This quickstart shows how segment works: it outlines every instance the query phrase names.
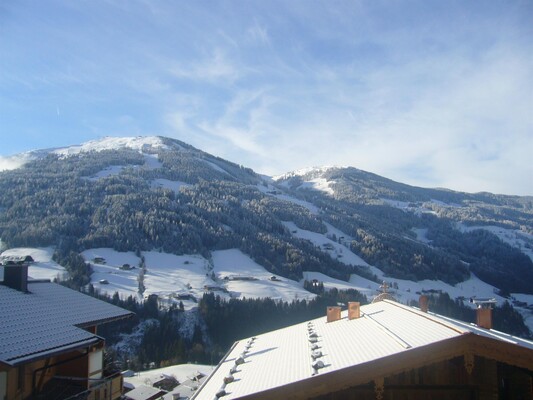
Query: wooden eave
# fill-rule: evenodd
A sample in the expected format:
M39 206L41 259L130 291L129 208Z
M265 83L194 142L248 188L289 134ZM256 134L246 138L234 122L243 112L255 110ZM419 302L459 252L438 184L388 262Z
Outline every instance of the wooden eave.
M466 333L462 335L381 358L335 371L318 375L286 385L240 397L240 399L272 400L285 399L305 399L338 391L351 387L370 383L376 380L432 364L467 355L472 355L491 359L531 371L533 371L533 349L472 333Z

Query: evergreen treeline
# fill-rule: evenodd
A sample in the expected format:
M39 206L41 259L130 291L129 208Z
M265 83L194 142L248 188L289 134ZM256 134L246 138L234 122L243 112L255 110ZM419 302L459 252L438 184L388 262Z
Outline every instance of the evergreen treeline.
M493 328L500 331L524 338L533 338L532 333L525 324L522 316L514 309L510 303L506 301L502 304L496 306L493 310ZM453 300L447 293L440 293L442 294L429 296L429 310L439 314L467 322L476 322L476 310L465 305L463 301L457 299Z

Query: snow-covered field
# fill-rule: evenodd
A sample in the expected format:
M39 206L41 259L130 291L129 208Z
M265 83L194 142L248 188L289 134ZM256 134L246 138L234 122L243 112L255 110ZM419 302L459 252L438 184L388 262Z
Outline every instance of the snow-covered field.
M212 252L214 272L221 283L230 293L232 297L245 298L264 298L268 297L276 300L291 301L297 299L312 299L315 295L303 289L302 284L271 273L251 259L249 256L236 249L224 250ZM271 280L272 276L277 279Z
M192 297L198 299L202 297L205 285L214 285L213 280L208 275L208 261L203 257L196 255L177 255L155 252L143 252L146 270L144 277L144 285L145 289L142 296L139 291L139 278L141 271L141 259L131 252L120 252L107 248L85 250L82 255L86 261L90 262L94 272L91 277L91 282L96 289L111 296L117 291L122 299L131 295L141 300L151 294L156 294L160 297L160 301L168 305L182 301L186 309L194 308L196 304ZM120 269L127 263L133 269ZM188 298L179 298L184 295L193 296Z
M165 299L170 303L178 300L178 295L192 295L198 300L202 297L205 291L204 286L215 284L209 275L209 264L207 260L201 256L197 255L183 255L179 256L172 254L161 253L152 251L150 252L143 252L147 270L144 283L146 288L145 295L153 294L157 294L160 298ZM187 309L197 306L195 302L190 300L181 300Z
M23 258L29 255L33 258L34 263L30 264L28 271L29 278L37 279L48 279L52 280L56 278L63 278L66 273L65 268L56 263L52 258L55 249L51 247L46 248L14 248L6 250L0 254L0 258L7 257ZM3 270L2 272L2 279L3 277Z
M226 299L233 297L244 298L270 298L288 301L296 299L309 299L316 296L304 290L298 282L289 280L278 275L276 280L271 280L273 275L246 255L235 249L213 252L212 264L200 255L176 255L152 251L141 253L145 260L146 271L144 275L144 291L142 297L139 292L139 279L141 259L131 252L124 253L106 248L85 250L82 254L85 260L90 263L94 271L91 277L91 282L98 291L112 295L117 291L122 299L132 295L140 300L151 294L157 294L162 304L177 304L181 301L186 309L196 308L197 302L206 291L212 291ZM129 264L133 269L125 270L120 268L125 264ZM245 280L251 276L254 280Z
M206 291L212 291L224 298L272 298L277 300L290 301L297 299L312 299L315 295L303 289L303 281L315 279L323 283L327 291L335 286L338 290L355 289L363 293L371 300L378 292L379 284L353 273L348 283L317 272L306 271L302 280L298 282L273 274L236 248L212 252L212 261L197 255L176 255L157 252L143 252L146 268L144 279L145 290L142 297L139 292L139 278L141 259L132 252L120 252L107 248L85 250L81 255L90 263L94 271L91 277L92 283L97 290L112 295L117 291L122 298L132 295L140 300L151 294L157 294L162 305L183 303L186 310L195 309L197 302ZM292 222L285 222L286 227L295 235L311 241L334 257L341 255L340 261L364 266L381 280L385 280L392 286L390 290L395 298L404 304L418 300L420 293L431 291L446 292L452 298L465 298L465 305L475 306L467 301L472 297L493 297L501 304L507 300L497 295L497 288L480 280L473 273L469 279L454 286L440 281L427 280L416 282L386 277L381 270L366 263L342 244L327 237L333 233L339 238L346 237L330 226L326 235L298 229ZM29 268L29 276L39 279L53 279L65 273L64 269L52 260L53 248L15 248L4 251L0 256L11 257L23 257L30 255L35 261ZM514 307L524 316L527 325L533 332L533 312L526 307L533 305L533 295L513 293L513 300L528 304ZM129 264L131 269L124 269L124 264Z
M139 267L141 260L132 252L118 252L112 249L106 248L88 249L81 253L86 262L89 262L93 270L91 277L91 282L96 290L111 296L117 291L122 299L131 296L139 298L138 287L138 276L140 271ZM134 269L128 270L119 269L125 264L129 264Z

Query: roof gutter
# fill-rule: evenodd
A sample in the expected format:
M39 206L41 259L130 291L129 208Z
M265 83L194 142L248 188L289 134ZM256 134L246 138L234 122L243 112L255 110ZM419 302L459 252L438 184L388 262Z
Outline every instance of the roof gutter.
M60 346L53 348L37 352L20 357L14 358L15 361L11 362L8 360L2 362L10 367L14 367L31 362L36 361L47 358L62 354L68 351L75 350L84 349L104 341L104 339L98 336L95 336L89 339L76 342L69 345L64 346Z

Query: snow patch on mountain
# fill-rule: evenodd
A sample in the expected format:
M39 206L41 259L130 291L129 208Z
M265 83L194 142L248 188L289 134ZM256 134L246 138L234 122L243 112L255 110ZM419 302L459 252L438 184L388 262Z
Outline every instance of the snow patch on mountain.
M150 170L161 168L164 165L159 161L159 157L158 154L143 154L143 155L145 159L145 163L143 166L143 168Z
M317 177L319 177L330 170L337 169L347 168L349 167L331 166L322 166L320 167L309 167L293 171L280 175L272 177L273 181L287 180L294 177L300 177L310 175Z
M302 285L305 280L311 282L315 280L323 283L325 290L330 290L335 288L339 290L345 290L354 289L365 295L370 299L375 294L379 284L365 279L358 276L348 282L333 278L319 272L303 271Z
M89 177L85 179L87 179L91 181L95 181L109 177L119 175L121 171L126 167L122 166L110 166Z
M497 226L488 225L486 226L468 226L462 223L456 223L456 228L462 232L469 232L480 229L486 230L494 234L504 242L513 247L517 248L533 260L533 235L522 231L518 229L510 229Z
M335 191L330 187L331 183L335 183L335 181L329 181L324 178L315 178L308 181L303 182L297 189L310 189L324 192L328 194L333 195Z
M411 231L413 231L416 235L416 240L422 243L427 244L431 244L433 240L429 240L427 237L428 229L426 228L412 228Z
M347 265L369 266L369 264L349 249L349 239L346 239L346 235L339 235L343 232L337 231L338 235L338 241L334 241L323 234L310 231L299 228L293 221L282 221L283 225L290 231L292 235L301 239L309 240L310 242L319 247L333 258Z
M151 182L151 187L155 189L158 188L168 189L173 191L178 194L182 187L190 187L191 185L184 182L178 181L173 181L166 179L156 179Z
M212 162L202 158L196 158L200 161L203 162L209 166L213 169L217 171L225 174L229 176L233 176L230 174L225 170L216 164Z
M257 187L259 191L270 196L275 197L281 200L293 203L301 206L306 208L313 214L317 215L319 212L319 208L313 204L296 198L286 194L281 191L273 186L268 184L259 184L255 187Z
M291 179L296 177L301 178L302 182L296 189L308 189L320 191L331 195L335 194L331 184L336 182L334 181L330 181L322 176L329 170L341 168L343 167L329 166L322 167L312 167L291 172L271 178L282 186L295 188L291 182Z
M30 151L10 156L0 156L0 171L17 169L23 166L28 162L45 157L49 154L54 154L65 157L82 153L103 151L108 150L120 150L126 148L136 150L144 154L149 150L153 151L157 149L169 149L169 146L164 143L161 137L156 136L138 137L106 137L99 139L86 142L80 145L76 145L58 148L54 148ZM146 161L145 166L150 169L160 168L162 165L157 159L157 154L145 154ZM186 150L176 142L173 147L182 150Z
M138 137L105 137L101 139L89 141L82 144L52 150L51 153L57 154L62 156L66 156L89 152L96 152L108 150L118 150L126 148L136 150L140 152L144 152L150 149L168 149L167 145L163 143L162 138L155 136L146 137L140 136Z

